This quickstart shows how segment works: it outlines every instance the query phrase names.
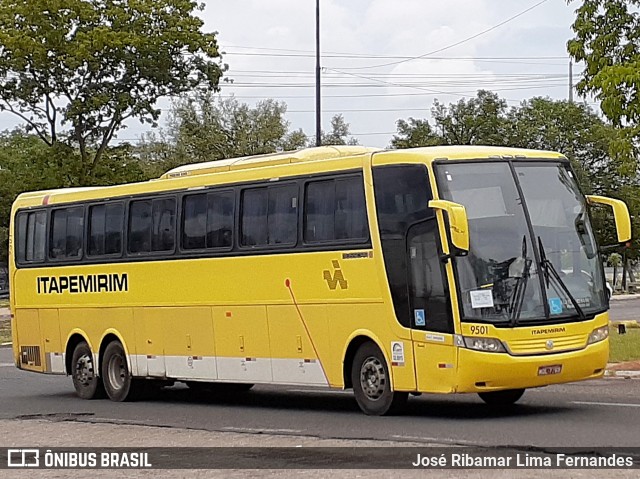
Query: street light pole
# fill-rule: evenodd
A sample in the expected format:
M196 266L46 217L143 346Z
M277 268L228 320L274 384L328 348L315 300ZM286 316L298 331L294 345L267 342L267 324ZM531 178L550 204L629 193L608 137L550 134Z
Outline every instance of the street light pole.
M320 0L316 0L316 146L321 146L322 141L321 136L321 97L320 84L321 80L320 73L321 73L320 66Z

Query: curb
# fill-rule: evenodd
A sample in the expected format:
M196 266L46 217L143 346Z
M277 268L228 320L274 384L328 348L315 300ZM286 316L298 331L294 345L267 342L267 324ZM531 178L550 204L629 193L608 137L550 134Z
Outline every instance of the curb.
M606 370L605 374L605 378L614 378L635 379L640 379L640 371L608 370Z
M640 294L624 294L620 295L614 295L610 297L610 301L626 300L639 299L640 299Z

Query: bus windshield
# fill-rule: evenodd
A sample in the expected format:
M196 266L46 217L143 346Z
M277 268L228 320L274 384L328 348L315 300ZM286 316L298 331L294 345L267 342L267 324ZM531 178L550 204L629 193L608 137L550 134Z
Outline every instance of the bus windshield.
M436 168L441 198L465 205L469 223L470 248L468 256L459 256L454 259L463 319L508 323L513 324L549 320L584 319L605 310L607 301L602 270L592 229L587 213L585 200L567 162L518 160L510 162L473 162L438 164Z

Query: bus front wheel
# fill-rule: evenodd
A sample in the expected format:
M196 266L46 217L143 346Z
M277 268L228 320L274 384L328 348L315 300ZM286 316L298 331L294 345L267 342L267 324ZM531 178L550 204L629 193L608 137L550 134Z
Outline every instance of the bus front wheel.
M72 357L71 370L73 384L77 395L83 399L94 399L103 398L105 394L102 380L95 368L93 357L91 350L86 342L82 341L75 346Z
M356 400L363 412L368 415L386 415L398 413L404 407L409 393L393 391L388 367L384 356L378 347L372 343L364 343L357 351L354 357L351 373L352 383Z
M111 400L119 402L135 399L137 390L141 388L137 381L133 379L128 368L127 359L123 346L117 341L112 341L106 348L103 355L101 372L106 393Z
M524 393L525 389L509 389L511 390L494 391L482 393L478 393L481 399L487 404L493 406L505 406L512 405L520 399Z

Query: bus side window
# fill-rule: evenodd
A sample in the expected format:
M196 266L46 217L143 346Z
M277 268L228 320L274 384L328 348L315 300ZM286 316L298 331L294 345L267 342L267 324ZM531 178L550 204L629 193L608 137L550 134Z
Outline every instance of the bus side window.
M151 248L151 231L152 227L151 214L151 201L147 200L132 201L130 205L129 216L129 226L128 247L129 253L135 253L150 252Z
M336 180L336 199L335 230L337 239L363 239L368 237L368 228L365 201L364 187L361 178L357 177L353 177L345 179Z
M173 250L175 241L175 199L171 198L158 199L153 201L153 210L152 247L152 251L157 252Z
M243 190L242 195L241 224L241 242L242 246L263 246L267 244L268 240L267 218L268 204L268 192L266 187Z
M52 220L49 254L52 259L59 259L80 258L82 255L82 250L84 227L84 207L73 207L71 208L57 209L52 212Z
M36 212L22 213L17 216L16 258L18 262L41 262L45 260L46 219L46 211L38 211Z
M234 192L230 191L216 192L208 194L208 202L206 222L206 248L230 248L233 243L234 209Z
M297 237L297 185L288 185L286 186L269 188L268 234L268 241L270 245L287 244L295 244Z
M305 220L304 237L306 242L315 242L326 241L335 239L335 182L331 180L309 182L306 188L305 203Z
M201 249L206 247L207 206L207 194L196 194L184 197L183 201L182 236L182 247L185 249Z

